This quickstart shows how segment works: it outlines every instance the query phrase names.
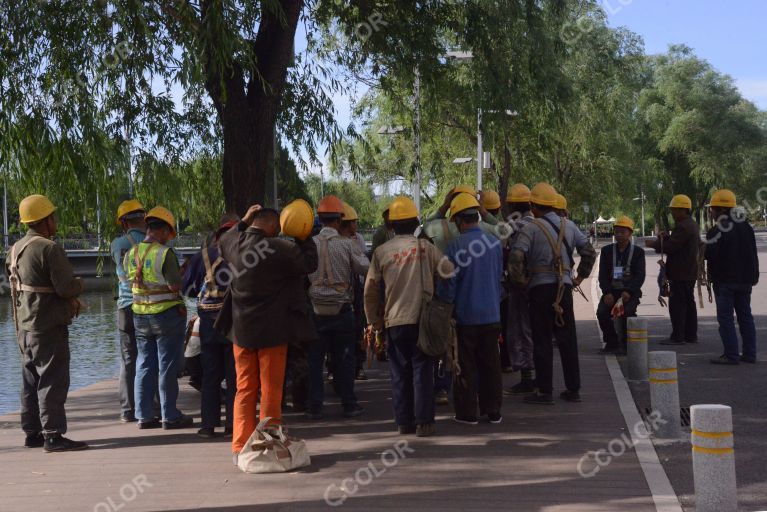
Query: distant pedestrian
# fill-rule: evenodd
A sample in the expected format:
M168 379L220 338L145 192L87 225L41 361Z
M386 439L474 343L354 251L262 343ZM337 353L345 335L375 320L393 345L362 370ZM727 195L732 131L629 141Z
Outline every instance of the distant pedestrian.
M715 191L709 204L711 215L716 224L707 232L705 257L707 261L710 280L713 284L715 294L720 336L724 347L724 354L717 358L711 360L711 363L735 365L740 361L748 363L756 363L757 357L755 322L751 311L751 293L759 278L759 262L754 231L746 219L745 212L736 210L736 196L729 190L724 189ZM742 355L739 349L738 339L733 316L733 309L737 315L742 341Z
M687 195L675 195L669 206L675 225L671 233L660 233L659 237L653 240L645 240L645 246L668 255L665 267L666 276L670 283L669 310L672 326L672 332L668 339L660 342L664 345L682 345L686 343L698 343L697 326L697 311L694 294L695 284L698 277L698 254L701 240L699 227L692 217L692 202Z
M367 356L367 352L364 345L365 319L363 293L365 276L356 275L353 275L351 284L353 296L353 304L355 323L355 330L356 342L355 349L356 359L355 380L367 380L367 376L364 370L364 366ZM363 253L367 251L366 243L361 234L357 232L359 218L355 209L348 204L343 202L344 212L339 232L341 236L347 237L356 242ZM332 357L329 352L328 357Z

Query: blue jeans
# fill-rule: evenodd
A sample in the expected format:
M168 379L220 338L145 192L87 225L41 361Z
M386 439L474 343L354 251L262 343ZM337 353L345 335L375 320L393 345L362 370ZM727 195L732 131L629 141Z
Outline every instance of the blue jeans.
M756 359L756 332L755 325L751 310L751 287L715 284L714 288L720 336L724 346L724 355L735 362L739 360L739 345L735 325L733 311L736 313L743 344L743 356Z
M395 420L398 426L409 426L415 424L424 424L433 423L435 418L435 406L434 397L435 391L434 376L435 360L422 352L416 347L419 331L419 325L404 325L388 328L387 333L389 342L387 348L391 378L392 390L392 399L395 415Z
M206 428L212 428L219 427L221 423L221 382L226 379L225 416L225 427L231 429L233 424L232 410L236 389L236 374L234 362L232 343L213 328L218 313L203 312L199 311L200 325L201 350L200 359L202 371L201 406L201 427Z
M308 354L310 378L309 409L312 412L320 412L323 406L324 398L324 385L323 378L325 354L332 352L333 368L333 379L334 387L341 400L345 410L350 410L357 406L357 399L354 393L354 382L356 363L356 337L354 327L354 314L351 307L346 305L338 315L328 316L315 315L314 320L318 335L318 339L310 345Z
M159 386L159 391L162 419L166 422L174 422L182 416L176 405L179 391L178 380L179 365L183 358L184 339L186 320L185 310L180 307L174 307L162 313L151 315L134 314L134 322L138 352L135 386L136 416L140 422L152 421L152 400Z

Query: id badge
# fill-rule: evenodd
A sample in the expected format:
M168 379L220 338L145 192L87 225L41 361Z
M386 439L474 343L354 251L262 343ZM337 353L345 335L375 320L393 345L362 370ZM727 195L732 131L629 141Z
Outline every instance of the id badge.
M620 266L615 266L613 270L613 280L623 280L624 276L624 267Z

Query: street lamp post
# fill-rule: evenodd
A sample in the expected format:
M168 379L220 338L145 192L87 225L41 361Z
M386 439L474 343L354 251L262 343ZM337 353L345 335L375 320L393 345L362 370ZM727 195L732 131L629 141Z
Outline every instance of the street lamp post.
M421 161L420 128L421 119L420 104L420 72L417 65L415 69L414 86L414 102L415 104L414 113L414 181L412 184L412 193L416 208L420 213Z

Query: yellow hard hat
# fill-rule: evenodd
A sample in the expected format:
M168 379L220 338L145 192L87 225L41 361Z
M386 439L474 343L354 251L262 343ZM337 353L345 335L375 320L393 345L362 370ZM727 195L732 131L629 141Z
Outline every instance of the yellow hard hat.
M630 229L633 232L635 228L635 224L634 224L633 220L626 216L622 216L617 219L613 227L621 227Z
M469 194L473 196L476 196L476 190L472 187L468 185L458 185L451 190L451 194L465 193Z
M390 204L388 208L389 212L389 221L397 221L418 218L418 211L414 202L411 198L404 196L397 196Z
M518 183L512 186L506 198L506 202L511 203L529 203L531 199L531 191L524 183Z
M678 194L673 197L669 205L669 208L682 208L692 210L692 203L690 198L686 195L682 194Z
M355 209L347 203L343 201L343 214L342 221L353 221L359 219L358 215Z
M560 210L567 210L567 201L565 197L561 194L557 193L556 196L556 202L554 206L555 209Z
M535 185L531 191L531 196L530 201L533 203L544 206L555 207L557 202L557 192L552 186L547 183L542 182Z
M450 205L450 210L451 220L456 215L466 210L480 207L478 200L473 195L466 193L458 193L453 199Z
M20 222L28 224L37 222L46 218L56 211L56 208L50 200L44 195L34 194L23 199L19 205Z
M148 211L145 218L148 223L152 219L161 220L170 226L171 230L171 238L175 238L177 234L176 231L176 223L175 219L173 215L169 210L161 206L157 206Z
M487 190L482 192L482 200L484 208L488 210L493 210L497 209L501 207L501 202L499 194L492 190Z
M283 208L280 214L280 222L281 230L283 234L299 240L304 240L311 234L314 222L314 215L313 210L309 203L302 199L296 199Z
M727 189L719 189L714 192L710 202L707 206L719 207L732 208L736 207L736 196L731 190Z
M120 203L117 210L116 222L119 226L123 217L129 214L137 212L144 212L145 210L142 204L138 200L134 199L129 199Z

